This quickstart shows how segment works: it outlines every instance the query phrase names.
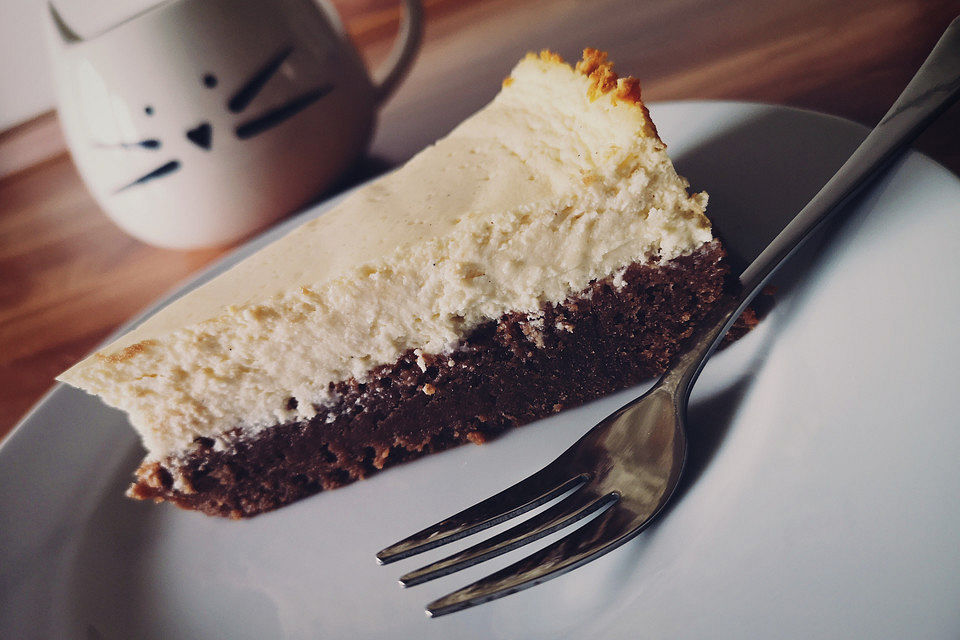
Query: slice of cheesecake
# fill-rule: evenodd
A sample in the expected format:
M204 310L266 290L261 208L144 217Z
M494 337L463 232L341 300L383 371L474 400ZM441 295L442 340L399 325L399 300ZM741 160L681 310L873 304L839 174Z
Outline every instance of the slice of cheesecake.
M493 434L638 382L661 371L682 340L722 293L725 276L721 249L704 214L706 194L688 195L686 181L677 175L643 103L637 80L617 77L603 53L588 49L574 70L552 53L530 54L515 67L495 100L398 170L362 188L329 213L307 223L161 311L133 331L66 371L60 379L89 391L128 413L148 452L130 494L230 517L249 516L355 480L390 464L466 441L481 442Z

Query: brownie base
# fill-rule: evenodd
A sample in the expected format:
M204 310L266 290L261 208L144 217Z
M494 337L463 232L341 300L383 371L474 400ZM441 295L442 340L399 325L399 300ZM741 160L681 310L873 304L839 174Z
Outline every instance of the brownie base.
M136 498L172 502L184 508L235 518L253 516L321 491L345 485L391 465L469 441L479 444L506 430L624 388L662 373L684 338L688 337L729 286L722 245L716 240L690 255L659 265L632 265L621 275L594 282L586 290L557 305L546 305L538 317L513 312L477 328L450 354L419 356L409 351L395 363L374 369L365 382L352 380L330 385L337 402L320 408L311 420L279 424L246 438L236 431L228 447L215 449L212 439L199 438L191 452L179 458L142 465L129 494ZM756 319L749 316L741 320L741 329Z

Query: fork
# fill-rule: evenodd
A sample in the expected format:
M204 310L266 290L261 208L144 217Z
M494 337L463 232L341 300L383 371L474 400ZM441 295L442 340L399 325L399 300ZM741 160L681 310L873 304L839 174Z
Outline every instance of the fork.
M690 391L705 363L735 321L771 277L808 237L882 171L937 117L960 97L960 17L953 21L894 105L833 177L740 276L740 295L724 297L708 320L677 353L664 374L647 393L605 418L550 464L520 482L483 501L378 552L377 559L383 565L432 549L501 523L563 496L561 500L521 523L467 549L400 577L402 586L411 586L444 576L515 549L597 513L601 513L575 531L507 567L428 604L425 612L435 617L487 602L535 585L582 566L634 538L654 521L674 492L680 478L686 454L685 417Z

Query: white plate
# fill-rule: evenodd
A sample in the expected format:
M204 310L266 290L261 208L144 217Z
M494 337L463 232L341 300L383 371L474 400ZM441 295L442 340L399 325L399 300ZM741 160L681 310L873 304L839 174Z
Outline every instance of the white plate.
M484 606L435 620L423 616L424 603L519 558L524 550L423 586L401 591L395 580L402 572L441 556L443 549L387 567L377 567L373 554L382 547L499 489L545 464L592 424L636 393L629 391L517 430L483 447L463 447L388 471L373 478L248 521L234 522L126 499L122 495L142 452L122 416L76 390L59 386L38 405L0 449L0 638L79 638L536 638L957 638L960 634L960 432L957 364L960 360L957 239L960 235L960 183L949 171L912 152L832 232L805 249L780 277L777 306L759 328L709 362L691 405L691 461L678 499L660 522L632 542L570 575ZM653 114L682 172L711 193L711 215L736 255L750 256L809 198L865 134L858 124L793 109L730 103L676 103L657 105ZM294 221L247 245L203 277L220 271L288 229ZM300 217L316 216L330 205L321 205Z

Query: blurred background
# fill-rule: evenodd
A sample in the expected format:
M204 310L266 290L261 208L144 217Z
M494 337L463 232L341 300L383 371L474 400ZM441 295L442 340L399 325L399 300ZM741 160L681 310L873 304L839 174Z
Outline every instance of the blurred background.
M574 61L584 46L606 49L620 72L640 77L646 102L682 99L731 99L785 104L838 115L873 126L900 92L950 21L960 13L960 1L932 0L560 0L425 0L425 42L407 78L381 112L369 153L334 189L316 195L319 200L397 165L446 132L494 96L515 62L527 51L549 48ZM54 109L54 89L42 35L45 4L36 0L0 0L0 438L51 387L54 376L83 356L132 315L197 270L228 251L229 247L182 252L152 248L124 234L107 219L84 187L66 148ZM347 32L371 68L384 61L395 38L400 14L397 0L333 0ZM93 34L156 3L148 0L87 0L57 6L80 35ZM956 173L960 170L960 112L955 106L920 138L917 146Z

